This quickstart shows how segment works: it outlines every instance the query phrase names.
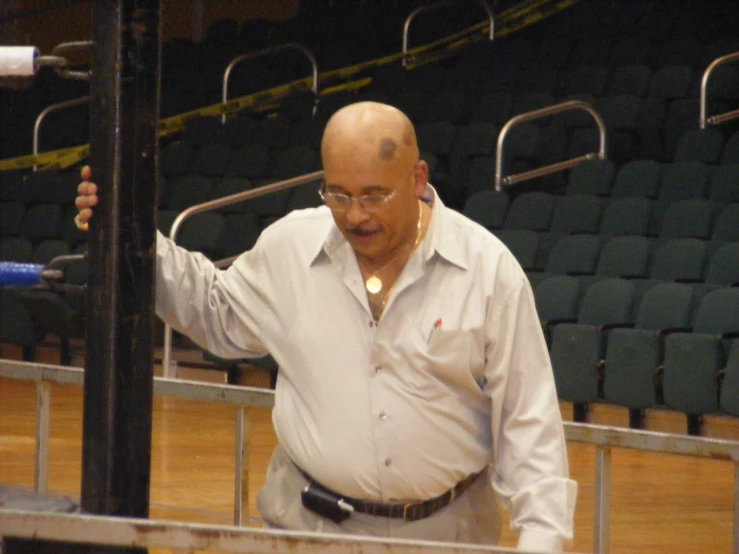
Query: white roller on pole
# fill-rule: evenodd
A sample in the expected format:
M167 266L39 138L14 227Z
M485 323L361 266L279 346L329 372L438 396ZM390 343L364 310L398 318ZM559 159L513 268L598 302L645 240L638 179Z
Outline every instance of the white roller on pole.
M30 46L0 46L0 77L19 76L34 76L38 68L36 61L39 56L39 51L36 47Z

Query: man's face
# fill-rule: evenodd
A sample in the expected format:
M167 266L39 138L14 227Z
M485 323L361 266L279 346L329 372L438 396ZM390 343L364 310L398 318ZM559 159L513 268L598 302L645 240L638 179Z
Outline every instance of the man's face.
M343 195L352 199L350 205L332 208L332 214L338 228L357 253L366 258L382 263L385 257L404 241L415 239L418 211L417 200L424 189L417 184L422 181L425 187L424 162L409 163L398 160L365 164L357 164L350 161L343 161L325 166L325 193ZM336 203L327 202L331 206Z

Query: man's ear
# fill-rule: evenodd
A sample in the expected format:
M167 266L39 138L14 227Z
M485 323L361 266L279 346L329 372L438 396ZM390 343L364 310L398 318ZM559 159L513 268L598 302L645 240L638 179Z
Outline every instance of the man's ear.
M415 183L414 184L414 192L416 196L420 198L425 193L428 182L429 173L428 164L423 160L419 160L416 165L414 172Z

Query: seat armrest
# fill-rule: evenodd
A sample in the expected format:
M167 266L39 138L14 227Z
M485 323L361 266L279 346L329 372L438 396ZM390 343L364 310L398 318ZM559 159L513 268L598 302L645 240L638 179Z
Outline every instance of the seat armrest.
M559 319L554 319L546 320L541 322L542 327L547 327L555 325L562 323L577 323L577 318L561 318Z
M674 333L682 332L687 333L692 332L693 327L688 326L686 327L671 327L659 329L655 331L655 336L663 336Z
M635 328L635 322L618 322L616 323L611 323L602 325L598 327L599 331L609 331L613 329L622 328Z

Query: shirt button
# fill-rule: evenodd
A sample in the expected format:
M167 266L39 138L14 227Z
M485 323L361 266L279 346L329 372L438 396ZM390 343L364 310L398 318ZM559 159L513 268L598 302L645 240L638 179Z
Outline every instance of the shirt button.
M374 325L374 321L370 320L369 322L369 326L371 329Z
M385 421L387 418L388 417L386 413L383 411L384 412L380 412L379 417L380 420Z
M384 465L386 466L390 466L392 462L390 458L386 458L384 461Z
M380 373L382 370L382 366L379 366L379 365L375 367L375 371L376 373Z

